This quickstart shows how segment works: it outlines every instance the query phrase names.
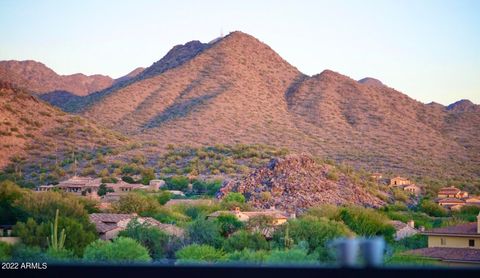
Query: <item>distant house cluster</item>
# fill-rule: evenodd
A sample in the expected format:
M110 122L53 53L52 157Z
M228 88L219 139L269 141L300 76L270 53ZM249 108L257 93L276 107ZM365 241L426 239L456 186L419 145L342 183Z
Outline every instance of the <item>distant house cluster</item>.
M36 190L40 192L50 191L55 189L62 190L62 191L79 195L88 196L94 198L99 198L98 191L101 185L104 184L108 190L108 191L104 198L110 200L118 200L120 195L136 190L157 190L164 186L165 182L162 180L151 180L149 185L127 183L120 179L117 183L102 183L102 179L100 178L82 177L74 176L68 180L62 181L56 185L40 185Z
M161 180L150 180L149 185L145 185L136 183L131 184L119 179L119 181L115 183L103 183L101 178L97 178L73 176L72 178L62 181L55 185L50 184L38 186L36 189L37 192L43 192L57 190L93 199L100 200L100 209L106 209L110 208L112 203L118 201L123 196L134 190L156 191L165 186L165 181ZM102 184L105 186L106 191L104 195L100 196L98 192ZM181 192L177 193L172 191L171 193L176 195L179 194L184 194Z
M480 206L480 197L471 197L468 192L459 189L453 186L445 187L440 189L437 195L436 202L441 206L448 209L455 210L459 210L463 207L467 205Z
M422 191L422 188L409 180L409 179L398 176L391 179L390 180L390 187L399 188L403 189L406 192L413 195L417 196L421 195Z

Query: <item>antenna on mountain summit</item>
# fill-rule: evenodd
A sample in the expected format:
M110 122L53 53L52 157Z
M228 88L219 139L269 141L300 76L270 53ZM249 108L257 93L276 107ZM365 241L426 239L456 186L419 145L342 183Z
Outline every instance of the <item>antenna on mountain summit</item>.
M220 36L221 38L224 37L223 28L223 26L220 31Z

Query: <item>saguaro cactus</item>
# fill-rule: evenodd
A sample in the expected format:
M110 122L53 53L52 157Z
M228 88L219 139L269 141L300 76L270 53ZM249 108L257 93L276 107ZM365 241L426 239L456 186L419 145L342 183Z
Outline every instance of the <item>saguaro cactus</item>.
M55 250L60 250L64 249L64 245L66 237L65 229L62 229L59 236L58 233L58 223L59 211L57 208L54 223L51 224L51 233L50 238L47 238L49 248L51 248Z

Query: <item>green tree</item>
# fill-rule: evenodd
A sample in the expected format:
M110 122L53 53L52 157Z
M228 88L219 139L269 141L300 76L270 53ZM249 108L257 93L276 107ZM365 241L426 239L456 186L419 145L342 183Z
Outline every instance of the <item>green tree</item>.
M448 211L439 205L434 202L430 200L425 199L421 201L419 208L421 211L431 216L438 217L443 217L448 216Z
M209 245L204 245L192 244L185 247L176 252L176 256L180 263L213 263L220 262L225 260L225 255L222 251L218 250L213 247Z
M186 233L188 240L192 243L201 244L205 244L210 245L216 247L220 247L222 243L222 238L217 225L213 221L209 221L202 219L197 219L189 224L186 229Z
M13 232L12 230L13 235L20 237L21 241L25 244L29 246L38 246L44 248L48 247L47 240L49 233L49 224L45 223L38 224L33 218L28 218L26 222L22 222L20 221L16 223L13 227Z
M111 242L99 240L93 242L86 247L84 254L84 260L95 262L114 262L121 263L144 262L148 262L152 259L149 255L148 250L139 243L133 239L124 237L118 237Z
M111 188L108 188L105 183L101 183L103 184L100 184L99 188L97 192L97 193L99 196L103 196L110 192L114 192L115 191Z
M339 237L343 237L353 235L353 233L343 223L323 218L318 219L309 217L289 221L287 226L285 225L274 233L273 238L274 240L279 246L284 247L287 229L288 229L288 236L292 239L295 244L299 244L303 242L307 243L309 251L312 252L320 248L325 248L327 243L331 240Z
M175 190L186 191L188 188L189 180L187 177L181 176L173 176L175 177L165 179L166 184L167 188L171 190Z
M131 192L126 195L122 196L119 201L113 204L113 208L115 212L122 213L136 213L140 214L147 213L154 213L159 211L160 205L154 197L140 194L135 192Z
M235 233L225 240L223 246L225 251L230 252L237 251L241 251L245 249L254 250L263 250L261 249L269 250L269 244L263 235L257 232L255 233L251 233L242 230Z
M165 205L173 196L173 194L167 191L161 191L157 196L157 201L160 203L158 204Z
M122 182L123 181L130 184L134 184L135 182L135 181L132 177L128 176L122 176L121 180L122 178Z
M223 199L224 202L229 203L233 202L240 203L245 203L245 198L241 193L233 192L229 192Z
M17 185L10 181L4 181L0 183L0 223L7 224L13 224L20 220L25 218L26 214L21 207L15 205L18 200L22 199L26 195L31 193L21 188Z
M131 238L135 240L148 249L150 256L155 260L163 258L166 255L169 241L170 241L169 236L162 231L157 228L153 227L147 223L140 224L137 220L130 222L127 226L127 228L119 233L119 236L127 237Z
M373 236L383 236L388 241L393 241L395 230L393 226L389 222L391 221L386 216L372 209L365 208L361 207L348 207L343 209L341 213L341 217L345 224L353 231L359 235L370 237Z
M242 228L243 227L243 223L242 222L238 220L236 216L229 214L220 214L215 220L215 221L219 228L220 232L222 236L227 237L236 231Z
M145 185L148 185L150 181L156 179L155 172L153 168L144 168L143 170L142 168L141 174L142 178L141 179L141 183Z

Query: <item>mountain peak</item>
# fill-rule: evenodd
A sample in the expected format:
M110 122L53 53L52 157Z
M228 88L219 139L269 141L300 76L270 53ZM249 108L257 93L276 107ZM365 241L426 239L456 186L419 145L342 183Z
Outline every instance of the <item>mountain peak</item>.
M475 108L477 106L469 100L467 99L463 99L461 100L460 100L447 106L447 110L450 110L460 112L464 112Z
M379 80L374 78L369 77L365 77L365 78L358 80L358 83L374 86L381 86L385 85Z

